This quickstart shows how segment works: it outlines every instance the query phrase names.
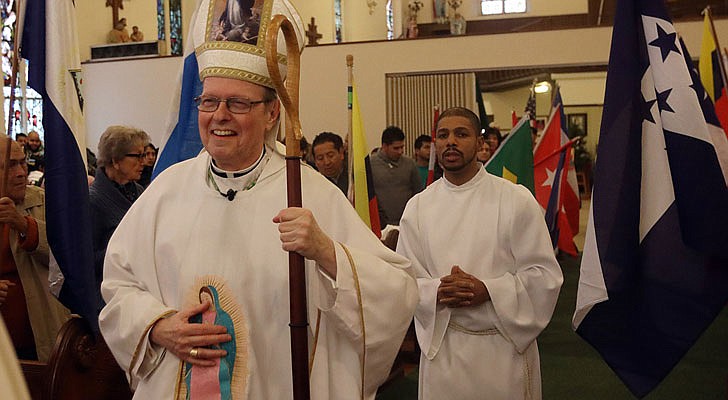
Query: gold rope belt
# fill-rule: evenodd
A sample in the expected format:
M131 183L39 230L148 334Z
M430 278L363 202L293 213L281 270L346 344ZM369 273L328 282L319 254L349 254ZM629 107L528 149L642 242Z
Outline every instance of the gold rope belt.
M448 328L471 335L479 335L483 336L488 335L497 335L501 333L496 328L492 328L484 330L476 331L468 329L456 323L451 320L448 324Z

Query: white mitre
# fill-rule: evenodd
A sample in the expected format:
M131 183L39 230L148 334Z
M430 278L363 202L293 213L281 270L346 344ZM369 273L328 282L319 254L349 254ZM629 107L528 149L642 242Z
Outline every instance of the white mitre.
M268 70L266 58L266 32L274 15L283 14L293 24L301 51L304 44L304 25L295 7L287 0L203 0L200 5L192 25L194 46L199 70L200 81L212 76L243 80L275 89ZM279 69L284 80L287 72L287 51L284 36L279 33L277 46ZM281 152L274 142L278 132L277 126L266 136L266 142L272 149Z

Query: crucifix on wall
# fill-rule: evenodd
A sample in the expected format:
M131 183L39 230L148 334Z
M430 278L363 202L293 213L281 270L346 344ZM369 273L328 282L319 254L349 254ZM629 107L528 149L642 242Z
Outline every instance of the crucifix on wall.
M322 39L322 34L318 33L317 31L317 27L315 23L315 18L311 16L311 22L308 26L308 30L305 31L306 35L308 39L308 44L309 46L313 46L318 45L318 39Z
M123 9L123 0L106 0L106 7L111 7L112 9L112 28L113 30L119 20L119 9Z

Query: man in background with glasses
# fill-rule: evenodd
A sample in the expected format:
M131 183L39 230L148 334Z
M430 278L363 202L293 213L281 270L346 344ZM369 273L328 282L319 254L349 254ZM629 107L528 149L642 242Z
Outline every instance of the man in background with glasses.
M302 208L287 208L285 150L276 140L282 110L266 67L263 43L218 42L204 24L217 22L215 3L203 0L192 35L203 42L194 43L203 89L196 99L199 131L204 150L196 157L172 166L161 173L132 207L116 231L107 249L102 293L107 303L100 316L100 327L108 345L136 388L135 399L165 399L194 397L203 392L207 398L221 398L288 399L293 397L290 342L288 251L304 255L306 272L311 399L374 399L378 386L386 379L412 317L418 292L407 259L387 249L362 221L340 191L312 168L301 167ZM270 17L272 9L287 15L294 24L302 44L302 20L286 0L264 0L262 15Z

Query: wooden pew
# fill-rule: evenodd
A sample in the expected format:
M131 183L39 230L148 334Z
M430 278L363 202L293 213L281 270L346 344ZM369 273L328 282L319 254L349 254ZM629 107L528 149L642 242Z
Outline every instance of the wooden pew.
M62 326L47 364L36 361L21 360L21 366L33 400L74 400L78 399L91 400L129 400L132 396L124 373L114 359L102 337L93 333L85 320L74 316Z

